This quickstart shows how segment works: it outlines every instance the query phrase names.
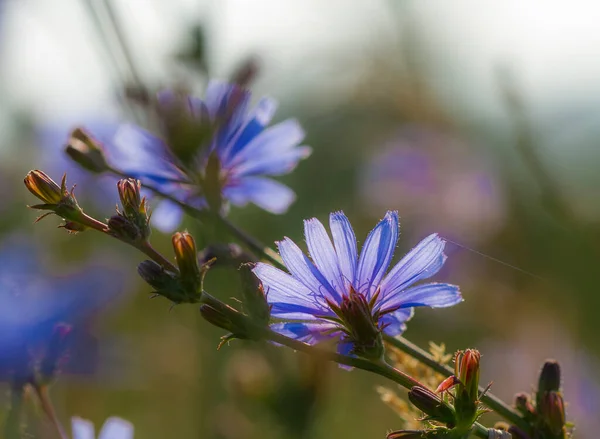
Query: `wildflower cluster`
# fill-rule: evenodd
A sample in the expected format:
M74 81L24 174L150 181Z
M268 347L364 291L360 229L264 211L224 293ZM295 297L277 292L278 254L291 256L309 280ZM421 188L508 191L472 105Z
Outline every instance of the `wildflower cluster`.
M444 238L433 232L395 263L393 259L399 235L399 213L389 210L366 237L359 252L355 231L343 211L330 213L328 230L316 217L303 222L307 253L287 236L277 243L278 255L228 220L228 204L243 206L251 202L271 213L284 213L296 197L291 189L270 178L288 173L312 151L301 144L305 133L295 119L269 126L277 105L271 98L263 98L250 110L250 92L240 85L212 81L203 100L171 91L159 93L153 108L159 120L158 135L127 123L120 127L113 139L102 144L83 128L74 129L65 152L88 171L119 176L116 197L121 201L116 213L105 220L89 216L66 187L66 174L59 185L42 171L31 171L24 180L29 191L43 202L30 207L59 215L68 231L94 230L141 251L147 259L138 264L138 273L156 294L175 304L197 304L202 317L211 324L228 331L220 346L233 339L265 341L309 354L318 360L333 360L347 369L358 368L383 376L407 389L410 403L423 417L400 430L389 433L388 439L427 438L505 437L509 433L480 425L481 415L493 409L510 423L510 434L519 439L556 439L566 437L564 403L559 388L558 364L548 363L543 369L534 403L525 395L518 396L516 410L479 388L480 353L472 348L456 353L454 371L445 366L450 358L440 346L430 355L401 337L416 307L447 308L463 301L459 286L429 281L443 268L446 259ZM204 249L197 248L196 239L187 231L176 231L171 238L173 258L164 257L152 244L151 228L172 232L180 223L184 212L212 228L229 231L244 247L212 237ZM238 303L226 304L206 291L204 280L210 267L216 264L235 273L241 283ZM40 374L54 375L56 368L53 361L62 351L68 327L59 326L47 344L47 357L39 365ZM134 428L126 421L110 418L99 437L131 439ZM95 435L92 423L75 417L72 424L74 439L91 439ZM380 388L385 401L404 413L409 406L386 388ZM160 200L152 212L149 207L156 195ZM18 416L9 423L13 432Z

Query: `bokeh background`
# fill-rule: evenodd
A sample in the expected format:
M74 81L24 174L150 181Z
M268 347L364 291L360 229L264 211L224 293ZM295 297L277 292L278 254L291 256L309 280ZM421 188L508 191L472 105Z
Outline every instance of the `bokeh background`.
M16 315L35 323L46 312L72 322L77 332L76 350L52 391L59 415L66 424L71 415L89 418L99 426L108 416L119 415L135 423L137 438L380 438L403 423L381 400L374 387L385 383L378 377L319 364L291 351L236 341L216 352L221 332L202 320L195 306L171 306L163 299L149 300L149 289L135 274L140 254L95 234L68 235L53 217L34 225L36 213L24 207L34 201L21 182L27 170L41 168L57 179L66 171L82 205L99 216L110 216L117 197L113 179L88 175L67 161L61 151L70 129L80 124L110 134L120 120L144 123L143 110L126 95L154 92L163 87L183 87L201 94L208 78L229 79L251 64L258 70L252 87L257 96L268 94L281 101L276 120L298 117L315 152L284 180L299 196L287 214L278 217L255 208L233 209L230 218L267 244L286 236L302 241L302 219L344 209L361 240L388 208L400 210L402 229L397 255L403 254L427 234L438 231L448 240L449 261L438 278L460 285L466 302L448 310L419 310L405 335L420 345L445 342L449 351L473 346L483 351L483 379L494 382L492 391L509 400L518 391L531 391L543 359L556 358L563 364L568 416L578 424L577 437L592 438L599 427L600 387L598 321L600 273L600 49L599 6L590 1L507 1L259 0L152 0L0 0L0 265L0 287L20 293L18 302L2 297L2 338L21 327L10 324ZM212 293L228 301L239 286L228 270L211 271L207 283ZM31 408L29 417L33 436L52 438ZM170 236L154 233L154 244L169 254ZM184 225L206 243L206 231L192 221Z

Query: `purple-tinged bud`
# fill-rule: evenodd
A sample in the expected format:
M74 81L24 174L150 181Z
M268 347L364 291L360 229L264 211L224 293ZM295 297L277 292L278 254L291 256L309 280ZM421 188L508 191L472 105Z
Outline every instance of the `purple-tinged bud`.
M560 387L561 376L560 369L558 362L551 360L547 360L542 367L539 378L538 385L538 393L544 394L545 392L554 391L559 391Z
M70 135L69 141L65 149L66 154L83 168L92 172L100 173L108 170L109 168L106 161L103 149L100 143L91 137L88 132L81 128L75 128Z
M46 204L49 205L58 205L68 193L55 182L46 174L42 171L36 170L31 170L25 177L24 182L28 190L35 196Z
M530 395L523 393L518 393L515 397L515 406L519 411L525 415L535 415L535 409L532 403Z
M566 420L565 419L565 412L564 401L560 393L555 391L550 391L543 394L538 407L539 416L543 419L553 435L559 435L564 432Z
M174 303L195 303L199 300L197 295L189 295L181 283L180 279L176 274L166 270L159 264L150 260L146 260L138 265L138 273L142 279L154 288L156 294L160 295L170 300Z
M526 432L515 426L510 426L508 430L508 431L511 435L513 439L531 439L531 438Z
M172 237L172 242L174 250L176 261L179 268L182 283L186 289L188 289L190 294L194 294L200 292L202 284L202 276L198 261L198 256L195 242L193 236L187 232L176 232Z
M108 225L110 233L114 236L127 241L131 241L135 242L141 239L142 235L138 227L130 220L118 214L111 217L108 221Z
M138 230L138 234L137 239L144 241L150 236L151 230L149 224L148 210L146 198L141 196L141 181L133 179L121 179L117 184L118 193L122 206L122 212L117 211L119 216L123 217L130 221Z
M427 415L427 419L443 423L452 428L456 422L456 417L453 408L448 405L444 402L434 393L425 387L415 386L408 392L408 397L412 404Z

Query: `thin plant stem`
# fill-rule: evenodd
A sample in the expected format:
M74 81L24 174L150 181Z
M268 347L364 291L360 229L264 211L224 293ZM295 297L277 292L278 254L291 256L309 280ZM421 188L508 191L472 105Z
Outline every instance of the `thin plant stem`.
M438 362L428 353L409 341L402 337L393 337L388 335L384 335L384 341L419 361L435 371L447 377L455 374L453 369ZM498 414L513 424L522 428L528 428L528 426L521 417L519 413L496 396L488 392L481 396L481 401ZM483 393L485 389L480 387L480 392Z
M58 434L61 439L69 439L69 438L65 430L57 416L50 398L47 386L34 386L35 390L40 401L42 408L44 412L55 428Z

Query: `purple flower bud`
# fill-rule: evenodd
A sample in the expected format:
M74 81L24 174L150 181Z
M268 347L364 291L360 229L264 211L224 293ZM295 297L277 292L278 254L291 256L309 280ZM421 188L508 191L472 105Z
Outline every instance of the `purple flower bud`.
M550 392L545 392L541 399L538 408L539 415L543 419L553 435L559 435L564 432L565 426L565 412L564 401L560 393L555 391L548 391Z
M138 230L138 234L137 239L141 240L145 240L150 236L151 230L149 226L149 221L147 203L146 198L141 196L141 181L133 179L120 179L117 184L118 191L123 211L117 213L121 216L125 218L135 226Z
M412 404L429 416L426 419L443 423L452 428L456 422L454 410L444 402L434 393L425 387L415 386L408 392L408 397Z
M108 219L108 225L110 233L115 236L121 239L134 242L139 240L142 236L140 230L133 222L121 215L115 215Z
M103 149L100 143L93 139L88 132L81 128L77 128L70 134L69 142L65 148L66 154L75 162L85 169L93 172L100 173L109 170L106 160Z
M560 387L561 376L560 369L558 362L551 360L547 360L542 367L539 378L538 385L538 393L543 395L545 392L552 391L558 391Z

